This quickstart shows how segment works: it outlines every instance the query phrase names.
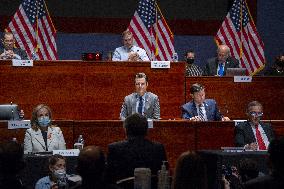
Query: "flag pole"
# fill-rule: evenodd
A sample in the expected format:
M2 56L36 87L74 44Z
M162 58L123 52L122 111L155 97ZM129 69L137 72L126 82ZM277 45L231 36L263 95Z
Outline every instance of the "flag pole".
M33 53L32 51L32 55L35 51L37 53L39 48L38 39L38 11L39 13L38 9L39 11L38 4L38 0L36 0L36 10L37 8L36 12L37 10L36 17L36 24L35 39L36 47L35 48Z
M240 40L241 43L240 44L239 54L240 60L242 58L243 50L242 51L243 47L243 42L242 38L243 28L243 0L241 0L240 13L240 23L241 31L240 29L241 33Z
M155 51L154 56L155 54L155 61L157 56L158 56L158 33L159 32L155 31L155 35L156 33L155 38ZM157 25L158 19L158 13L157 15L158 11L157 13L158 6L155 0L155 6L156 4L155 9L155 21L156 25ZM155 28L154 26L154 30L157 30L157 27Z

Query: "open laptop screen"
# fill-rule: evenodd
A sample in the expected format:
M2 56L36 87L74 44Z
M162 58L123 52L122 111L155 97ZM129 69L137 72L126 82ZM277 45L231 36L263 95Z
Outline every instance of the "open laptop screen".
M244 68L227 68L226 72L226 76L245 76L246 74L246 69Z
M19 112L18 105L16 104L0 104L0 120L18 120L19 118Z

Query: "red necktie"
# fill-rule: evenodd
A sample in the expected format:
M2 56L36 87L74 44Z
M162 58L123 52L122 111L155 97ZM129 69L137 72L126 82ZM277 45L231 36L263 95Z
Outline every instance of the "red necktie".
M258 125L255 125L256 137L259 149L260 150L266 150L266 147L262 137L259 130Z

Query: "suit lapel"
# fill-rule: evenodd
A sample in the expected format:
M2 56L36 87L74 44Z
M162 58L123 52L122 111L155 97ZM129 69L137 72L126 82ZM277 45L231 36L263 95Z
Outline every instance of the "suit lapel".
M49 149L50 146L52 142L54 137L53 133L53 129L50 127L48 127L47 140L47 148Z
M254 141L256 141L256 139L251 126L250 122L246 122L246 127L248 138L250 138Z
M43 149L46 150L45 143L40 129L37 131L35 131L34 136L35 140L40 144L40 147L41 145Z
M211 120L210 117L209 105L208 105L206 101L204 101L204 103L206 114L207 120Z
M193 100L193 113L192 111L193 117L195 116L198 116L197 109L195 102Z
M145 94L145 103L144 112L148 112L147 111L150 107L150 103L151 105L149 95L147 91Z

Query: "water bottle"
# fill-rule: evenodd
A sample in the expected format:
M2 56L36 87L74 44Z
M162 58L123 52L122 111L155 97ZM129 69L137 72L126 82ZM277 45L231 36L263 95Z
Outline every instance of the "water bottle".
M77 143L81 144L81 148L83 149L84 145L84 140L82 135L79 135L77 142Z
M158 171L158 189L170 189L169 174L165 164L168 161L163 161L163 163L161 167L161 170Z
M178 62L178 55L175 51L173 54L172 61L174 62Z

